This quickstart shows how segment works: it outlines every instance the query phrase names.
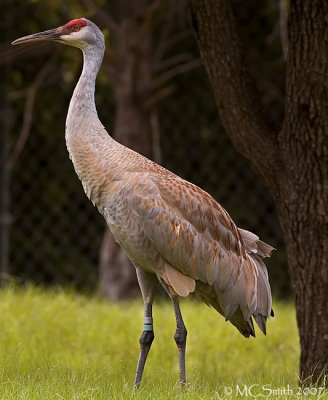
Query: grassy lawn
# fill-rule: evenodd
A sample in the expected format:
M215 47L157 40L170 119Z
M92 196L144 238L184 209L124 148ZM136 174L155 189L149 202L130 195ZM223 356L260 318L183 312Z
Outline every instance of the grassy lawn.
M251 392L248 398L254 398L254 394L261 393L263 398L278 399L302 398L297 395L297 375L299 348L293 305L286 303L275 303L276 317L269 320L267 338L258 331L258 338L246 340L229 324L215 312L204 305L189 301L182 302L182 310L189 334L187 345L187 378L190 384L182 391L177 384L178 378L177 352L173 336L175 329L174 314L170 304L165 302L156 303L154 309L155 339L148 359L142 384L138 390L134 390L132 385L139 348L138 340L142 328L143 308L141 300L134 302L114 305L98 299L81 296L74 292L57 290L45 291L34 286L23 290L10 288L0 292L0 310L1 320L0 343L1 370L0 381L0 399L143 399L223 399L246 398L245 386ZM318 393L314 396L305 398L318 398ZM328 398L325 394L320 398Z

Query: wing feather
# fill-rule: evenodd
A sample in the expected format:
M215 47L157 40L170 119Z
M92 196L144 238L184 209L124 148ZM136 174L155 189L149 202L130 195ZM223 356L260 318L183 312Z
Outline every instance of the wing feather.
M185 296L197 289L197 281L202 289L201 297L209 304L213 306L229 320L246 336L254 334L252 315L264 333L266 318L271 314L271 293L266 268L260 258L270 255L272 247L259 240L258 236L250 232L238 229L226 211L208 194L201 189L173 175L167 176L150 174L139 183L142 190L138 190L139 185L134 185L134 192L130 199L133 212L140 218L145 235L150 240L163 261L156 273L178 295ZM211 295L206 299L206 285L212 287ZM213 300L213 289L215 293L216 300Z
M151 176L152 179L143 180L141 194L137 189L134 193L132 200L132 208L142 221L144 231L164 260L184 274L196 280L200 280L211 285L215 282L221 291L233 285L240 277L242 254L246 254L240 243L240 235L237 228L225 210L208 194L195 186L177 177L174 185L171 177L165 185L158 176ZM144 186L149 184L148 196L145 196Z

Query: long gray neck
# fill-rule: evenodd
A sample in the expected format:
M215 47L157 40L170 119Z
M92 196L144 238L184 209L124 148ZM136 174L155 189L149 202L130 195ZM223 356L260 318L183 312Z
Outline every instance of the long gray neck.
M102 43L96 46L89 46L82 50L84 61L82 73L76 86L70 103L66 123L66 138L68 141L71 136L81 136L92 128L97 128L98 125L102 126L98 118L95 103L95 83L98 72L101 65L104 53L104 44Z

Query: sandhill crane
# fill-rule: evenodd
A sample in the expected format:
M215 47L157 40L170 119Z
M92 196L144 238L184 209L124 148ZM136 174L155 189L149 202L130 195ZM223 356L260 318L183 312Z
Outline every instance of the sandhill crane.
M186 329L181 314L178 299L193 294L216 310L235 326L246 337L255 336L253 317L261 330L266 334L266 320L272 313L272 300L267 271L262 259L269 256L273 248L260 240L255 234L238 228L224 209L206 192L139 154L115 141L107 132L98 118L94 98L96 76L102 62L105 47L103 33L94 23L84 18L79 18L57 28L23 37L12 43L17 44L48 40L73 46L82 50L84 59L83 70L70 102L66 123L66 142L69 154L86 194L105 219L116 240L125 251L135 267L144 302L144 326L140 341L140 351L134 383L138 385L141 380L147 356L154 338L152 310L156 284L159 280L173 302L177 326L174 338L177 344L181 384L186 383L185 366Z

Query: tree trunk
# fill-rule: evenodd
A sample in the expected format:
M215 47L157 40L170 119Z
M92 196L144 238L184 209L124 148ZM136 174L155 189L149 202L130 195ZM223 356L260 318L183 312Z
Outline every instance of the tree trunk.
M289 23L289 50L287 62L287 94L286 114L282 132L278 135L280 153L284 167L284 179L280 181L281 193L277 206L286 242L289 268L295 300L301 347L301 379L313 376L314 381L327 370L328 360L328 88L327 84L328 66L328 47L327 26L328 4L325 0L311 0L300 2L295 0L291 4Z
M136 280L135 268L133 267L125 253L121 248L114 240L112 235L109 229L106 229L100 250L100 257L99 262L100 266L99 275L99 290L101 295L113 301L118 301L124 299L134 298L138 294L139 290Z
M301 349L300 372L301 381L309 383L308 378L314 383L327 372L328 354L328 266L327 257L328 253L327 214L323 219L317 211L324 198L327 199L328 192L318 185L318 188L301 190L290 188L294 193L294 200L291 196L279 205L279 215L286 243L290 277L296 304L297 321L299 330Z
M151 90L152 75L151 52L151 34L145 29L145 21L141 18L148 3L141 0L139 4L141 9L137 9L138 2L134 3L133 12L138 15L121 20L116 26L114 32L115 36L114 45L109 63L110 67L109 74L114 91L116 107L116 117L113 135L118 142L148 157L152 157L151 118L151 110L145 106ZM120 300L133 297L139 292L135 269L122 249L115 241L111 233L107 230L104 236L100 254L100 273L99 288L101 294L112 300Z
M226 0L191 0L190 7L193 25L200 49L215 95L222 122L235 147L246 157L268 187L276 203L286 243L289 269L295 300L301 347L300 375L302 380L308 379L306 383L324 379L328 363L328 155L328 89L326 81L328 72L327 24L328 2L321 0L291 1L290 7L286 89L286 110L284 123L280 133L272 130L264 117L254 81L250 76L243 56L230 1Z

